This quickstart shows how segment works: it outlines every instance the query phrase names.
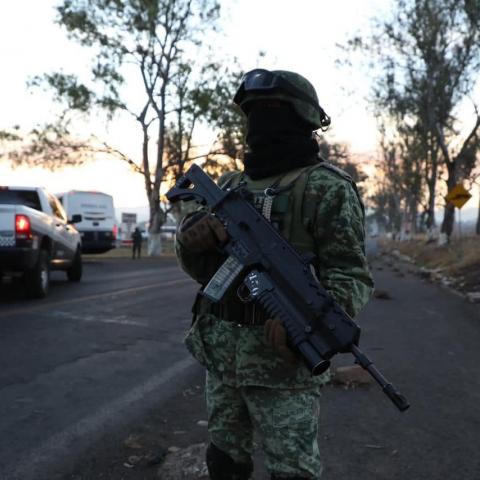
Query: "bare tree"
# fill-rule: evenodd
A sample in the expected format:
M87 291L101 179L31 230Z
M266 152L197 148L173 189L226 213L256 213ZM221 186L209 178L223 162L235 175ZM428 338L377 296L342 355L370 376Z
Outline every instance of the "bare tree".
M92 49L94 60L91 69L93 84L82 83L76 76L60 73L47 74L34 80L36 84L46 85L54 92L56 100L64 105L67 113L80 112L89 117L103 111L110 119L118 112L125 112L137 123L139 134L139 161L135 161L116 148L100 142L100 148L125 160L144 177L144 183L150 209L149 254L158 254L161 248L160 229L164 216L160 204L160 191L162 183L173 167L174 157L181 165L185 157L168 155L168 149L174 146L173 137L169 136L169 125L191 106L187 107L185 101L193 98L184 79L190 79L202 72L193 72L186 65L195 65L193 58L202 44L205 34L213 29L219 14L219 2L215 0L89 0L63 0L58 7L58 23L65 28L69 36L84 46ZM137 75L137 92L141 92L140 100L130 100L125 93L126 71L131 79L133 74ZM189 132L178 132L182 138L190 137L198 119L194 112L190 118ZM91 138L82 144L84 148L70 149L73 157L88 150L88 144L95 144ZM93 147L90 151L98 151L98 145Z
M480 143L478 134L480 126L480 116L477 110L477 117L474 125L467 136L456 151L448 147L442 128L438 125L438 135L448 175L446 181L448 190L451 190L457 183L469 178L475 166L477 159L477 153L480 149ZM442 232L450 236L453 230L455 214L455 207L451 203L447 202L445 206L445 214L442 226Z
M479 200L477 212L477 220L476 222L475 233L480 236L480 149L477 148L476 157L473 161L475 165L469 179L466 183L467 188L470 189L475 185L479 193Z
M432 226L435 222L434 214L437 180L444 169L448 189L469 175L467 153L473 148L478 128L478 113L472 130L462 139L459 130L459 107L465 102L477 81L480 67L480 3L475 0L399 0L395 5L391 19L376 19L373 35L367 38L355 37L350 43L350 47L368 50L375 72L372 101L378 114L395 127L404 150L403 161L409 160L424 176L420 188L427 191L427 225ZM453 224L453 207L446 206L442 229L447 235L451 235ZM453 145L461 145L456 150Z

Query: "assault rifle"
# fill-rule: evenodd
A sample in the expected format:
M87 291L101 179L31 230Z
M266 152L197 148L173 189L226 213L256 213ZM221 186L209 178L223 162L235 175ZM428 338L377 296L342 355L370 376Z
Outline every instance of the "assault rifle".
M230 239L221 249L229 256L204 289L202 294L215 302L220 301L231 285L238 282L238 278L243 279L237 293L243 302L254 302L261 305L271 318L278 318L283 322L290 345L299 353L312 375L318 375L329 367L331 358L338 353L352 353L359 363L376 381L401 412L409 408L409 403L379 371L372 362L359 348L360 329L319 283L310 268L314 254L300 255L249 201L251 194L242 185L225 191L218 187L200 167L193 165L167 194L168 200L172 202L194 199L209 207L210 211L224 224Z

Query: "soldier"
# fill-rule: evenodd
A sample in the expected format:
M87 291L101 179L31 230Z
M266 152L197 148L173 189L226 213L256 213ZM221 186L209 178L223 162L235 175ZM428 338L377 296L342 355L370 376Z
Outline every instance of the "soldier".
M132 240L132 259L135 259L135 255L136 255L139 260L141 256L142 236L140 229L137 226L131 236Z
M351 316L355 316L370 298L373 285L366 262L364 239L364 211L354 183L346 173L323 161L318 155L319 148L312 132L329 127L330 120L319 104L314 87L304 77L292 72L257 69L246 73L233 100L247 116L247 142L249 150L244 157L244 172L228 172L218 181L221 188L233 188L242 180L252 193L255 204L280 232L300 251L314 251L316 274L322 284ZM194 306L194 321L186 339L187 348L207 370L206 389L210 441L207 451L207 465L212 480L248 480L253 470L252 455L253 430L258 431L271 479L320 479L322 467L317 441L317 429L319 414L319 388L326 380L325 376L313 377L288 346L284 327L279 320L267 318L260 308L240 302L233 289L220 304L213 304L199 294ZM185 216L179 227L176 246L177 255L184 270L204 286L225 258L218 247L228 238L219 220L205 210Z

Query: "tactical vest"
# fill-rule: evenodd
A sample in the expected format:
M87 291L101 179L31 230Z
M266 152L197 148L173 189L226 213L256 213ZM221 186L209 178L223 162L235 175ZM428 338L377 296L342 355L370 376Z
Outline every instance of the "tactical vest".
M314 250L314 241L311 231L311 224L315 215L316 201L309 202L305 195L305 189L310 173L320 165L314 166L304 167L290 171L284 174L259 180L252 180L242 172L230 172L223 177L219 186L224 189L237 187L240 182L244 182L245 186L253 195L253 204L292 245L301 252Z
M313 223L318 202L318 195L312 196L305 191L310 174L318 168L326 168L332 171L353 183L351 177L341 170L326 162L322 162L312 166L304 167L290 171L286 173L265 179L253 180L242 172L238 171L229 172L220 177L219 186L224 190L237 187L242 182L253 195L253 202L255 206L272 224L300 253L307 252L315 252L315 241L313 235ZM211 313L219 317L236 322L243 323L243 319L258 315L261 324L264 319L261 313L250 305L241 303L234 292L224 299L221 304L214 304L202 297L197 297L194 307L194 314L205 313Z

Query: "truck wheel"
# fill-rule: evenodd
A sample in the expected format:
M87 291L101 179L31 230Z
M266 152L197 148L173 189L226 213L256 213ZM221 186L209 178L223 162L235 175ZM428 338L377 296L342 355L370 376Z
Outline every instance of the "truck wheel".
M30 298L38 299L43 298L48 294L50 281L50 274L48 253L45 249L40 250L37 262L33 268L25 272L24 277L25 284L27 295Z
M82 275L82 259L80 249L77 249L72 264L66 271L68 280L72 282L80 282Z

